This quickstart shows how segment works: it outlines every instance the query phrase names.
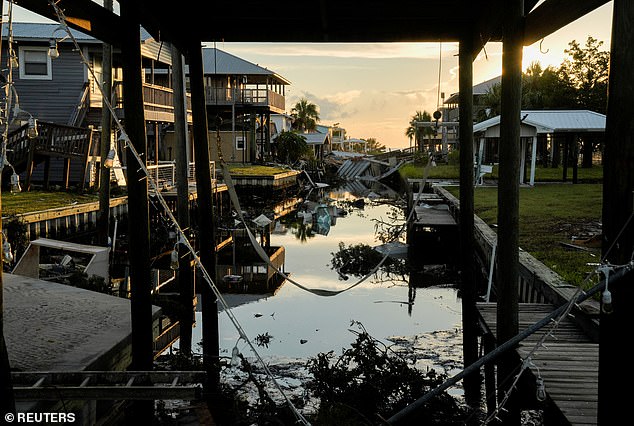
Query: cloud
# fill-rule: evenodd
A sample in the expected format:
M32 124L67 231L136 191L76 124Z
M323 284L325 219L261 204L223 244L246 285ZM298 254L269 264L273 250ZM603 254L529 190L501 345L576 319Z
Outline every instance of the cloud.
M253 55L278 57L282 56L291 57L305 57L359 59L401 59L405 58L416 59L437 59L439 54L439 44L435 43L314 43L307 44L293 43L269 43L265 44L251 43L227 43L225 48L230 48L232 53L240 55ZM458 47L457 43L443 43L442 48L443 56L457 53Z

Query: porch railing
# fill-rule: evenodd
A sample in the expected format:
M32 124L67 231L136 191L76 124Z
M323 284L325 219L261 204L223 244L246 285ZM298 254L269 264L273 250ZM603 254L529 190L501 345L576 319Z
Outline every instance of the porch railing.
M245 104L257 106L263 106L283 110L285 109L285 96L268 89L260 89L246 88L242 89L222 88L208 86L205 88L207 105L230 105L235 101L236 104Z

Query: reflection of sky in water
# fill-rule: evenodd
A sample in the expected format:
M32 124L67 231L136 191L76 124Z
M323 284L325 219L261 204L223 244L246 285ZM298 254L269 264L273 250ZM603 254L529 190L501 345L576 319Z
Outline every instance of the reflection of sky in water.
M408 335L453 328L460 323L460 302L457 298L455 288L434 288L418 289L411 317L407 308L408 289L404 282L392 282L374 283L371 279L348 291L332 297L322 297L306 292L287 281L274 296L265 297L236 307L232 311L252 341L257 335L267 333L274 337L267 348L258 348L259 354L298 357L313 356L320 352L334 351L338 353L356 338L348 329L358 329L350 326L351 320L360 321L373 337L381 339L395 335ZM327 236L317 235L303 243L290 232L283 235L272 234L272 244L286 246L285 270L291 273L292 278L307 287L338 290L346 288L356 281L355 276L346 281L339 280L336 272L330 269L331 252L337 252L339 242L343 241L347 245L361 243L372 245L378 244L374 239L374 223L369 218L388 219L388 206L370 207L366 206L361 218L356 209L346 217L339 217ZM230 352L239 336L225 314L220 313L220 346L225 355ZM194 331L194 341L200 340L202 325L200 319ZM239 348L250 356L245 344L241 341ZM304 345L299 340L307 340Z

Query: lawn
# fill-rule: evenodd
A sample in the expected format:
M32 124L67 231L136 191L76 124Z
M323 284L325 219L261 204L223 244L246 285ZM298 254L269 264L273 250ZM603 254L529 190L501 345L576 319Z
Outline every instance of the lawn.
M591 252L566 248L561 243L570 243L579 244L579 241L572 241L573 237L583 239L595 234L601 220L602 202L602 184L545 184L520 188L520 247L530 253L561 276L571 284L579 285L594 268L586 264L600 262L600 248L590 248ZM494 225L497 221L498 208L497 203L497 187L476 187L474 198L475 213L489 225ZM458 187L446 188L458 197Z
M4 217L12 215L44 210L61 207L67 207L76 204L80 204L94 202L98 201L98 195L91 193L82 194L60 191L34 191L17 193L13 194L8 191L2 191L2 216Z
M281 167L268 166L262 165L240 164L229 164L228 166L232 176L273 176L277 174L284 173L289 171L289 169L285 169Z
M535 182L561 182L563 175L563 167L556 168L537 166L535 172ZM459 179L459 166L442 164L431 168L428 177L434 179ZM591 168L578 168L578 181L581 183L598 183L602 182L603 176L602 165L595 165ZM405 178L417 178L419 179L423 177L424 165L408 164L403 166L400 170L401 175ZM496 165L490 175L485 175L485 180L498 180L498 166ZM572 181L572 168L568 167L567 176L568 181ZM526 170L526 181L529 181L529 169Z

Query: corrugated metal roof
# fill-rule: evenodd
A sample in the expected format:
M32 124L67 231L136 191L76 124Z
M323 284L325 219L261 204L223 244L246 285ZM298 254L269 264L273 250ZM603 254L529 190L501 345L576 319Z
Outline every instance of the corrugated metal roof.
M203 68L205 74L241 75L263 75L275 77L285 84L290 84L289 81L270 70L228 53L216 48L203 48Z
M522 123L536 127L538 133L571 132L600 132L605 131L606 116L599 113L587 110L523 110L521 113ZM473 129L474 133L481 132L500 124L500 116L497 116L476 124Z
M60 28L60 24L56 23L35 23L13 22L13 38L16 40L47 41L51 38L61 39L67 35L65 29ZM71 33L78 42L95 43L101 43L101 41L91 36L71 28ZM141 40L145 41L153 37L149 34L145 29L141 28ZM4 39L8 36L8 26L2 26L2 35Z
M329 143L329 136L328 134L320 133L302 133L299 135L303 137L306 139L306 143L310 145L320 145L324 144Z

